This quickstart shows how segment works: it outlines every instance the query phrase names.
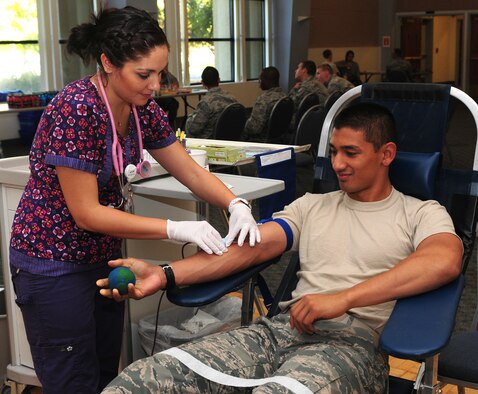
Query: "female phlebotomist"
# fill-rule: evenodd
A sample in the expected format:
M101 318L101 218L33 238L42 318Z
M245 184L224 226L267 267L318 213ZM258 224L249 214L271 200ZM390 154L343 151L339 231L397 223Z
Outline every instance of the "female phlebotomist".
M156 21L145 12L131 7L120 9L105 9L89 22L73 28L67 44L68 52L77 54L86 62L94 58L100 69L95 75L68 84L51 102L44 111L30 153L30 177L16 212L11 239L10 257L12 276L17 296L17 302L22 311L36 372L45 393L97 393L117 374L122 332L124 306L99 295L95 281L108 275L107 261L120 257L121 238L152 239L172 239L197 243L205 252L221 254L237 235L240 245L248 234L250 245L260 241L260 235L249 208L215 177L194 162L176 140L165 114L151 98L152 93L160 88L161 71L167 67L169 47L166 37ZM226 247L219 233L206 222L181 222L136 216L127 212L129 201L127 188L128 180L138 172L145 177L151 168L142 158L143 145L154 159L199 197L232 213Z

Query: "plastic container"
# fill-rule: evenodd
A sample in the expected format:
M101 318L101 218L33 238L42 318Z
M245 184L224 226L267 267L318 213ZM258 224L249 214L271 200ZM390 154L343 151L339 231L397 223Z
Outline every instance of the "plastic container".
M20 90L18 89L14 89L10 90L0 90L0 102L7 102L7 98L9 94L20 94L24 93Z
M20 127L19 133L22 142L27 145L30 146L32 142L41 116L43 111L41 110L36 110L34 111L29 111L19 112L18 116Z
M190 155L199 165L208 170L209 170L207 155L207 151L205 150L195 149L191 149L190 151Z
M242 300L237 297L232 297L226 296L213 303L199 308L182 307L176 306L163 311L159 312L155 351L157 352L180 345L189 341L214 333L240 326L240 321ZM149 355L152 349L154 336L156 315L149 315L140 320L138 329L141 345L144 351Z

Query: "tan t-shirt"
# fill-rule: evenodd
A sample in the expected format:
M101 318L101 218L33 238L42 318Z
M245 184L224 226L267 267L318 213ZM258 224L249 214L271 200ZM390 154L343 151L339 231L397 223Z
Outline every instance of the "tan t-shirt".
M422 201L393 190L389 197L379 202L361 202L351 199L342 191L323 194L307 194L297 200L280 212L275 214L273 218L283 218L290 226L293 233L293 250L298 250L301 262L298 274L299 282L292 295L292 301L280 304L283 309L306 294L317 293L336 293L390 269L413 252L424 239L431 235L444 232L455 234L453 223L445 208L435 201ZM352 309L349 313L360 319L375 330L380 331L387 320L394 306L394 301L377 305Z

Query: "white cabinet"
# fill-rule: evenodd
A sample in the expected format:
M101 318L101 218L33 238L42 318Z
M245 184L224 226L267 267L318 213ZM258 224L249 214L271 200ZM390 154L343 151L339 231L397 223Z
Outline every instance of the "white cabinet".
M13 287L10 279L9 256L9 244L11 227L16 209L29 175L28 168L28 156L18 157L0 160L0 208L1 212L0 221L1 243L0 247L2 257L3 273L5 284L5 294L7 315L10 341L11 363L7 368L7 377L20 383L38 385L38 381L33 369L33 363L28 343L25 332L24 324L21 312L15 302Z

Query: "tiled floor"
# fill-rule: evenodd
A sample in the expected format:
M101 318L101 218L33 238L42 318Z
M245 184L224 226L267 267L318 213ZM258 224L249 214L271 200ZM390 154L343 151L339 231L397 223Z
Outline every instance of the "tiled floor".
M420 364L409 360L404 360L391 357L389 361L390 367L390 374L393 376L399 377L410 380L415 380L420 366ZM458 392L456 386L452 385L446 385L442 390L442 394L457 394ZM465 394L478 394L478 390L469 389L465 389Z

